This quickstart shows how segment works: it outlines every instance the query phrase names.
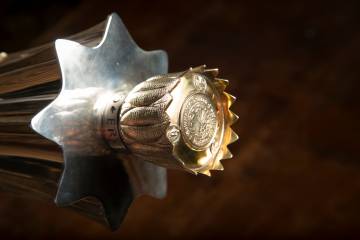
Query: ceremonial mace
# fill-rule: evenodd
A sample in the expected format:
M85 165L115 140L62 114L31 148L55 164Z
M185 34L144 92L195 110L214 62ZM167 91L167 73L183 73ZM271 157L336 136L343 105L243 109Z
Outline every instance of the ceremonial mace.
M211 170L224 170L220 160L233 157L227 146L239 138L230 127L239 118L229 110L236 98L224 91L229 82L218 77L218 69L210 69L203 65L175 73L168 73L168 59L164 50L144 51L136 45L118 15L113 13L109 16L107 21L74 36L35 48L11 54L0 53L0 189L17 195L48 200L54 198L57 205L71 208L89 217L106 224L112 229L118 228L134 198L144 193L160 199L166 195L166 168L179 169L195 174L211 175Z

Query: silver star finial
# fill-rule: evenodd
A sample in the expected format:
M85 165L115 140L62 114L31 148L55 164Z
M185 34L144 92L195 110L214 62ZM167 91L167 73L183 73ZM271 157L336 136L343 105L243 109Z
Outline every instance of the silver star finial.
M98 46L90 48L69 40L57 40L55 44L62 75L62 89L57 98L33 118L31 124L32 128L40 134L62 146L64 157L64 169L55 202L63 207L88 196L93 196L99 199L103 204L106 218L112 228L116 228L120 223L126 211L134 196L145 193L158 197L164 196L166 191L166 169L143 161L121 159L111 151L109 147L99 135L98 121L93 116L100 110L99 106L103 104L99 99L104 99L112 92L128 92L137 84L152 76L166 73L168 66L167 54L163 51L145 51L138 47L129 34L126 28L117 14L110 14L104 36ZM140 179L141 188L137 187L139 183L128 177L129 169L133 169L131 175L137 175L134 179Z

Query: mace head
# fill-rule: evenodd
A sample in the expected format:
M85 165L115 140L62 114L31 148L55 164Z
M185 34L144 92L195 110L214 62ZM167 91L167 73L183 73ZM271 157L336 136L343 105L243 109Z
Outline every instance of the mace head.
M155 76L137 85L126 97L119 113L119 130L121 138L125 145L136 158L147 161L169 168L183 169L196 174L200 173L210 175L210 170L224 170L220 160L233 157L227 147L227 145L237 140L237 136L230 127L239 118L229 110L235 98L224 91L228 84L227 80L217 78L218 69L207 69L204 65L182 72Z
M63 206L69 205L87 196L94 196L102 202L108 223L114 228L120 223L129 205L134 197L143 194L159 197L166 196L166 168L184 169L189 172L210 175L210 170L223 170L220 160L233 157L227 146L238 139L230 126L239 118L229 110L235 98L224 91L229 81L217 77L218 69L206 69L205 65L189 69L183 72L167 74L168 59L164 50L145 51L136 45L121 20L115 13L109 16L103 38L97 46L91 48L69 40L57 40L55 46L62 74L62 88L57 98L31 119L31 126L36 132L60 145L63 151L64 161L64 170L60 181L56 199L57 204Z

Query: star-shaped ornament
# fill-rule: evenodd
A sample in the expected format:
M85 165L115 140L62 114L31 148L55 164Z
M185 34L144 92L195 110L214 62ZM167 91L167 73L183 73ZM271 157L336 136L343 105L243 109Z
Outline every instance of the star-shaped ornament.
M55 201L57 205L62 206L70 205L86 197L91 196L96 198L102 203L106 219L112 229L117 228L123 219L134 197L143 194L148 194L159 198L164 196L166 192L166 169L144 161L124 159L113 151L100 135L98 114L103 104L99 99L103 99L115 92L129 92L134 86L152 76L167 73L168 63L167 54L163 51L145 51L138 47L117 14L111 14L108 19L104 36L101 42L96 47L87 47L73 41L60 39L55 42L56 50L61 69L62 79L62 89L57 98L32 119L31 126L38 133L60 145L63 151L64 161L64 168ZM119 144L119 148L123 147Z

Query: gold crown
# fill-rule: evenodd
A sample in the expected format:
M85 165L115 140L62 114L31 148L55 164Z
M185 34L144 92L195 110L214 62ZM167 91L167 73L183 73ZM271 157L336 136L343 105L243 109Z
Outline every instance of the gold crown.
M136 86L125 99L121 107L119 127L124 143L135 157L169 168L184 169L196 174L200 173L210 176L210 170L224 170L220 160L231 158L232 154L226 146L239 138L230 126L239 118L229 110L236 98L224 91L229 81L217 77L219 69L208 69L203 65L183 72L156 76Z

